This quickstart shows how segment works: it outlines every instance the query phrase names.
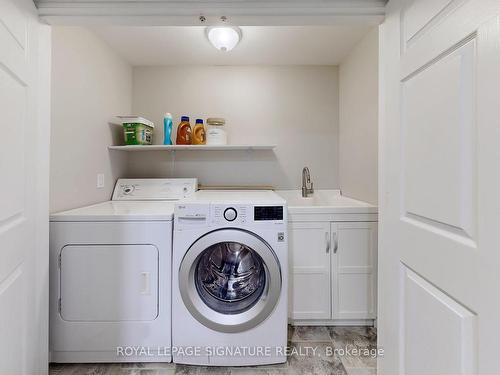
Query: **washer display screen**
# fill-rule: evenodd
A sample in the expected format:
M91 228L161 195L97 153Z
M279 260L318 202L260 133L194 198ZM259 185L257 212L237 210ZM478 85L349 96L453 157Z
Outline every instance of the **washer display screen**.
M198 258L195 273L195 282L197 291L204 303L217 312L225 314L239 314L251 308L260 298L266 287L266 275L264 262L257 252L245 245L237 242L220 242L209 247L201 253Z
M254 220L257 221L283 220L283 206L258 206L254 207Z

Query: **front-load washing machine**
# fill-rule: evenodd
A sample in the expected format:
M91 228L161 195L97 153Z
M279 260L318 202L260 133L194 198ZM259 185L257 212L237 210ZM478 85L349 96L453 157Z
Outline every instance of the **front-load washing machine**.
M175 201L193 194L197 187L197 179L120 179L116 184L112 200L98 204L51 215L50 230L50 349L52 362L167 362L171 361L171 282L172 224Z
M224 366L256 365L285 362L287 338L287 213L285 201L272 191L199 191L191 197L176 204L174 218L174 240L172 282L172 345L173 361L177 363Z

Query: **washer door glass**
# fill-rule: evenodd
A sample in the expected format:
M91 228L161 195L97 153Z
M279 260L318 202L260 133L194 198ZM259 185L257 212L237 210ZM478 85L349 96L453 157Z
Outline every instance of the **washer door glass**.
M282 282L281 269L277 256L267 242L255 234L245 230L232 228L225 228L210 232L201 237L192 244L185 254L179 267L179 289L182 299L190 314L205 326L220 332L241 332L257 326L271 314L280 298L282 290Z
M266 282L266 275L262 258L252 249L248 246L237 242L222 242L213 245L208 248L199 256L195 273L195 284L200 297L211 309L224 314L237 314L245 311L254 306L261 296L265 288Z

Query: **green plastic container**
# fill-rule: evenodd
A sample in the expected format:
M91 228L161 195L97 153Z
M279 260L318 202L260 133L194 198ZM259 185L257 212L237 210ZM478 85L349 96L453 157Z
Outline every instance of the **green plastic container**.
M152 145L154 124L150 121L140 117L119 117L121 118L124 131L124 140L126 145Z

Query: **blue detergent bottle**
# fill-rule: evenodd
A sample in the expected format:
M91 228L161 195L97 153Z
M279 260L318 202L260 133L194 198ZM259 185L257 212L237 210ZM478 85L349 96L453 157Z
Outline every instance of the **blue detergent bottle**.
M170 113L166 113L164 117L164 139L163 144L166 145L172 145L172 140L171 138L173 123L172 115Z

